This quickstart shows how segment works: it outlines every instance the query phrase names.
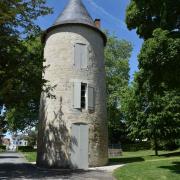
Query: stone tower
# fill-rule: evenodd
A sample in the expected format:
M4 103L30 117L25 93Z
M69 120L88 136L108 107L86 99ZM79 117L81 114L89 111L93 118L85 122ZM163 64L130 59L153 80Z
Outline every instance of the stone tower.
M101 166L106 164L108 160L108 140L107 123L106 100L105 72L104 59L104 47L106 43L106 37L102 31L98 28L99 21L94 22L80 0L70 0L67 6L57 19L53 26L47 29L43 38L45 46L44 51L44 57L45 59L44 66L46 66L43 76L47 81L45 88L46 89L42 94L41 98L39 127L37 165L45 167L72 168L86 169L93 166Z

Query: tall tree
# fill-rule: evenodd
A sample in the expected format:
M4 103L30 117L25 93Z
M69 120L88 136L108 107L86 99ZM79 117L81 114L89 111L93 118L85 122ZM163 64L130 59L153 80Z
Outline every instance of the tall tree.
M180 1L170 0L151 1L143 0L142 1L136 0L132 0L128 8L127 7L126 22L129 29L137 29L137 34L145 40L138 58L139 62L139 71L135 79L136 85L134 94L136 101L134 105L137 111L135 118L131 119L131 128L134 129L139 130L139 135L145 136L154 141L155 150L157 155L158 142L169 138L179 137L180 133L180 124L179 109L180 103L178 100L180 97L179 90L180 92L180 82L178 77L180 76L180 59L179 55L180 51Z
M42 55L42 48L40 44L40 38L38 41L35 37L39 36L40 32L40 27L35 24L35 20L40 16L48 15L52 10L45 5L46 1L44 0L12 0L8 1L2 0L0 2L0 88L0 106L4 105L6 108L6 114L10 117L13 113L13 118L15 119L16 125L14 125L13 129L22 128L26 125L18 126L23 124L23 120L25 123L30 123L32 119L34 120L33 114L38 108L39 95L41 90L42 80L41 81L42 64L43 60Z
M30 126L34 126L37 124L38 118L39 105L40 99L40 95L42 90L42 86L46 81L42 79L43 63L43 46L42 46L40 38L32 37L27 40L21 42L23 47L25 48L25 51L22 53L21 58L24 59L21 63L21 64L16 70L16 79L14 75L11 80L10 78L9 78L11 86L13 86L13 83L17 83L16 84L17 89L15 89L13 94L9 97L5 99L8 100L6 104L6 111L5 113L8 124L8 127L10 131L23 130ZM5 87L5 92L7 91L7 87ZM13 98L13 103L12 101Z
M105 57L106 77L108 100L107 98L108 111L109 133L109 139L111 143L117 143L120 141L125 140L126 132L126 130L123 116L120 109L121 96L123 92L124 88L128 86L129 76L129 60L132 49L132 45L128 42L124 40L119 39L115 36L107 33L108 41L107 40L107 45L105 51Z

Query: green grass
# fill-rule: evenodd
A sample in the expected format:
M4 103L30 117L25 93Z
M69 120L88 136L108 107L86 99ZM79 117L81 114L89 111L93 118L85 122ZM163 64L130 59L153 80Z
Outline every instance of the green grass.
M30 162L35 162L36 160L37 152L22 152L25 158Z
M171 180L179 180L180 178L180 150L174 151L161 151L159 152L159 156L154 156L154 151L149 150L145 151L129 152L124 152L122 157L109 159L111 163L121 163L126 165L114 171L114 176L119 180Z

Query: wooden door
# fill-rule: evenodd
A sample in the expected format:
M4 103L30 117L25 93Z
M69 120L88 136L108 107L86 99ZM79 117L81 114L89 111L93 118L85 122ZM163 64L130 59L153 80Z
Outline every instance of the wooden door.
M73 124L72 127L72 145L71 160L73 167L79 169L88 169L88 125L84 124Z

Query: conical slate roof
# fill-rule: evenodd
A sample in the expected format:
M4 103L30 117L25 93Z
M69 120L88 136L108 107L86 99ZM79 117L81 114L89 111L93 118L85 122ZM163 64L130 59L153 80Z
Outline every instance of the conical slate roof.
M95 27L94 21L92 19L85 7L81 1L82 0L70 0L69 2L62 13L59 16L55 22L54 25L64 24L69 23L80 23L90 25Z
M94 22L90 15L89 14L87 10L83 4L81 0L69 0L69 2L63 11L59 16L55 22L51 27L46 30L43 36L43 41L45 41L46 36L48 32L49 32L53 29L57 27L69 24L79 24L87 26L99 32L101 35L104 41L105 46L107 41L106 35L100 30L100 29L96 27Z

